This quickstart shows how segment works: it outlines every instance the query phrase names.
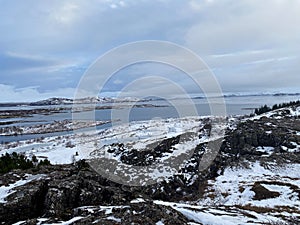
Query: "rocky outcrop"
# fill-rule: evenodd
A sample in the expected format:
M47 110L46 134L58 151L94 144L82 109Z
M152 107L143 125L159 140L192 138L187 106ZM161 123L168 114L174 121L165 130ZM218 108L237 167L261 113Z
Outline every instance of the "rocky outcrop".
M261 200L266 199L279 197L280 195L280 193L279 192L271 191L266 188L261 184L257 182L256 182L251 189L255 194L254 198L252 199L257 200Z
M90 224L103 225L111 225L122 224L126 225L139 224L151 225L155 224L178 225L186 225L190 224L187 218L177 211L170 207L155 204L150 201L145 202L131 203L123 206L116 206L104 208L105 207L95 207L91 206L85 207L79 207L72 210L72 219L68 220L67 224L82 225ZM47 224L56 224L62 221L54 217L49 219L44 219L43 222ZM24 221L23 225L35 225L40 221L36 219L29 219Z
M131 200L141 197L150 199L155 198L142 188L125 186L110 181L104 178L92 170L83 160L74 165L53 166L42 167L39 171L25 171L34 174L34 173L45 174L42 178L38 180L30 182L25 185L15 188L13 193L6 198L7 203L0 203L0 220L5 224L11 224L18 221L24 220L28 220L41 217L52 218L57 218L60 220L67 220L75 216L81 216L87 214L88 212L77 208L85 206L112 205L129 204ZM125 224L130 224L134 221L138 223L145 220L145 224L154 224L150 222L161 218L170 222L168 224L184 224L185 219L177 213L170 209L148 203L146 204L137 204L132 206L132 211L129 212L124 209L118 211L119 215L124 217ZM75 224L86 224L93 219L100 218L97 213L93 216ZM103 219L98 224L113 224L111 220ZM17 171L12 172L14 173L6 174L5 179L11 179ZM170 189L173 189L171 184Z
M300 121L297 117L293 118L284 118L276 119L268 117L263 117L255 121L251 120L247 120L238 124L236 129L227 134L226 141L223 143L221 151L227 153L234 154L236 157L245 155L258 156L262 155L262 152L256 150L257 147L261 146L265 146L274 147L277 152L282 151L283 153L285 148L290 148L292 149L296 147L294 144L300 144L300 136L296 134L300 129Z
M106 212L94 210L92 214L88 208L78 208L73 211L73 216L81 216L86 217L75 224L81 225L82 224L90 224L97 221L95 224L103 225L107 224L116 224L117 221L121 224L150 224L148 225L160 223L168 225L177 225L188 224L188 220L181 214L170 207L155 204L151 201L145 202L131 203L122 207L118 207L112 208L113 218L106 210Z

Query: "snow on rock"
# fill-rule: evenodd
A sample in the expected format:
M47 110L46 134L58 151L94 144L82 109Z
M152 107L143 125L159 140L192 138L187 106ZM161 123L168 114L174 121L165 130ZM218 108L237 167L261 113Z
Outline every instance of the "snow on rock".
M18 222L11 225L21 225L26 223L26 221L20 221Z
M129 208L129 206L82 206L84 207L79 207L79 209L85 210L90 212L91 213L98 212L96 211L104 212L106 216L107 215L108 215L112 214L114 209L118 209Z
M300 116L300 106L294 109L291 109L291 116Z
M252 120L258 120L262 118L263 117L278 119L281 119L285 117L296 117L300 116L300 107L285 107L287 108L282 108L274 110L255 116L249 119ZM248 118L247 120L249 120Z
M295 152L293 153L297 152L300 152L300 144L299 144L295 142L290 142L291 145L295 147L293 148L286 148L285 150L289 152ZM282 147L284 147L283 145Z
M256 151L259 152L266 153L264 154L271 155L274 151L274 147L264 146L260 146L256 148Z
M231 216L231 217L225 215L217 216L207 212L199 212L191 210L184 208L176 208L175 206L175 208L189 219L193 221L201 223L207 225L236 225L238 221Z
M170 206L174 209L181 213L192 222L189 224L197 224L199 223L205 225L237 225L235 224L244 225L251 225L257 224L261 222L266 222L279 220L275 217L269 216L263 217L255 213L249 212L244 212L237 209L231 208L233 209L227 209L223 207L219 207L209 206L210 207L199 205L195 205L180 203L168 202L157 200L153 203L160 205Z
M4 203L8 202L4 199L10 195L15 192L13 189L20 186L25 185L25 184L30 182L34 180L36 180L44 176L45 175L38 174L40 175L36 175L26 174L26 178L21 180L16 181L15 183L9 184L9 186L0 186L0 203Z
M141 198L137 198L137 199L131 201L130 203L138 203L145 202L145 200Z
M58 223L46 223L49 225L70 225L77 221L79 221L85 217L75 217L67 221L62 221Z
M114 221L118 223L121 223L121 219L119 218L117 218L113 216L106 217L108 218L106 219L110 220Z

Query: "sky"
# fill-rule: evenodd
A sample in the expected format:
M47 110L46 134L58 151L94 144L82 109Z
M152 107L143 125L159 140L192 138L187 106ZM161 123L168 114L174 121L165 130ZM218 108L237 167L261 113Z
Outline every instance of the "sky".
M106 0L28 0L24 1L10 0L0 0L0 102L37 100L52 97L73 97L86 70L101 56L112 49L131 42L147 40L168 41L189 49L198 55L214 74L223 92L294 92L299 89L300 79L300 0L185 0L127 0L122 1ZM150 76L140 89L154 88L154 95L167 87L167 83L157 79L160 75L183 87L188 93L197 94L201 91L183 72L169 65L152 62L141 62L124 68L112 75L101 91L102 95L115 95L131 84L137 79ZM128 93L139 95L139 86L135 86L134 91Z

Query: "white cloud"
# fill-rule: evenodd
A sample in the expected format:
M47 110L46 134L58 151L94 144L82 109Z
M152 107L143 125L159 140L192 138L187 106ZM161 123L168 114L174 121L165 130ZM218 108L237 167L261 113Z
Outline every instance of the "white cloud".
M79 5L69 2L65 2L60 8L52 13L51 16L53 16L53 19L60 23L67 25L73 22L74 18L75 19L79 12Z
M112 82L115 84L122 84L124 82L122 80L118 79L117 79Z
M46 92L42 92L38 91L38 87L36 87L16 88L13 86L2 84L0 84L0 96L5 96L5 98L1 98L1 102L29 102L36 101L52 97L66 97L73 98L75 92L75 88L68 88L53 90Z
M297 24L300 22L300 1L279 1L267 0L263 2L256 0L245 0L239 1L225 0L213 1L213 3L206 7L207 11L202 13L202 19L195 23L189 30L186 35L186 43L189 48L196 49L199 54L221 54L239 51L252 50L258 50L268 48L285 48L296 45L299 47L300 37L300 31Z

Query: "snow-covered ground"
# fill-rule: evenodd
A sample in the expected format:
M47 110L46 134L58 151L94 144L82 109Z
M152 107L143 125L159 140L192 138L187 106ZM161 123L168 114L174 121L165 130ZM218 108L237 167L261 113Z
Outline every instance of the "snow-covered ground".
M195 132L203 126L203 118L180 118L176 119L157 120L133 122L132 123L113 127L99 132L93 131L55 137L49 137L37 140L30 140L4 144L0 144L0 154L10 153L14 152L23 153L30 157L34 155L39 158L43 158L47 157L52 164L66 164L71 163L75 160L90 158L93 152L95 157L95 150L101 149L101 152L96 152L113 159L113 155L105 151L105 146L115 143L123 143L129 148L134 148L138 150L145 148L149 144L168 138L175 137L186 132ZM180 154L180 152L185 151L187 147L177 145L177 153ZM199 139L192 141L191 139L190 144L194 146L199 142Z
M192 220L207 225L256 224L264 222L277 221L285 216L290 217L300 217L300 197L299 193L300 187L300 164L294 164L286 165L281 167L275 164L270 163L266 166L261 166L259 162L254 162L246 168L242 167L225 168L224 174L218 177L214 180L209 180L203 197L197 202L186 204L168 203L157 201L156 204L166 204L170 205L175 209L179 211ZM256 184L260 184L269 191L278 193L279 197L272 197L264 199L255 199L255 193L252 189Z
M207 186L204 196L196 202L183 203L179 203L159 201L154 201L155 204L165 205L170 206L184 215L191 220L206 225L239 225L267 223L271 221L280 221L284 216L289 217L300 217L300 196L299 192L300 188L300 164L292 164L283 166L279 166L271 163L265 167L260 165L259 161L249 164L248 168L242 167L234 167L225 169L223 175L219 176L214 180L209 180ZM279 193L278 197L254 200L255 192L251 190L256 183L261 183L262 186L270 191ZM140 198L137 202L142 202Z
M107 159L111 161L115 161L119 166L111 169L114 171L108 171L120 177L126 177L127 182L137 181L142 176L142 181L154 182L158 180L164 180L177 172L178 168L174 168L171 160L178 162L179 157L181 164L185 163L189 158L193 152L194 148L201 143L205 143L212 140L218 139L224 135L227 124L219 122L213 125L212 131L209 136L203 127L209 123L213 119L206 117L188 117L184 118L178 118L133 122L121 125L117 125L102 131L87 131L59 137L48 137L43 139L31 141L24 141L0 145L0 154L16 152L23 153L30 158L34 155L39 159L47 158L52 164L69 164L81 159ZM156 161L160 164L150 167L135 167L121 162L120 155L111 150L114 143L117 149L120 142L127 153L133 149L137 151L144 151L159 145L162 141L182 135L179 142L170 147L170 152L165 153ZM183 174L187 179L192 178L187 174ZM151 160L152 155L146 160ZM146 173L148 177L144 177Z
M261 207L292 206L300 207L300 199L296 192L291 191L291 186L296 186L300 187L300 164L291 164L280 167L275 164L269 163L266 167L261 166L259 162L256 162L248 166L250 168L227 168L223 175L217 177L216 180L208 180L208 191L205 197L206 204L223 205L227 206L238 205L251 205ZM261 182L263 186L264 186L271 191L275 189L278 191L278 186L282 194L276 198L257 200L253 199L255 193L251 190L255 182ZM274 181L278 183L273 185Z

